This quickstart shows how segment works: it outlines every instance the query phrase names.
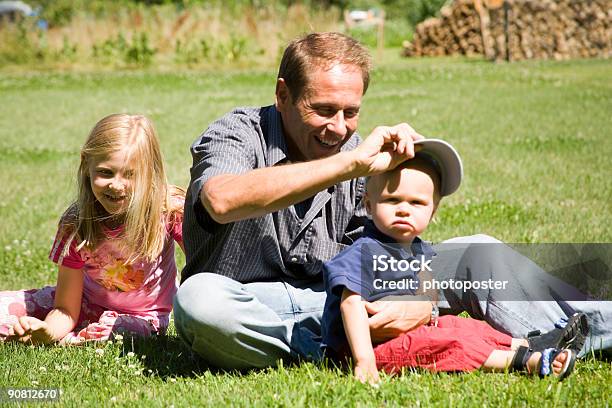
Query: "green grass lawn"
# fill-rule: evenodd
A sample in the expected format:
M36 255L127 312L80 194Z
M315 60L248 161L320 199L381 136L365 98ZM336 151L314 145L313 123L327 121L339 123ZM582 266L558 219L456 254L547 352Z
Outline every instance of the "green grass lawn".
M366 135L377 125L406 121L426 136L444 138L456 146L464 160L466 178L459 192L443 202L437 222L430 227L425 238L436 242L453 236L486 233L508 242L611 242L612 143L609 139L612 126L612 62L600 60L561 62L527 62L508 65L461 59L403 60L388 54L375 71L361 111L361 134ZM172 183L184 185L188 182L191 142L215 119L235 106L273 103L274 72L141 72L70 74L44 73L0 74L0 186L0 289L35 288L55 281L56 270L47 257L59 216L75 195L75 175L79 149L93 123L107 114L120 111L148 114L156 123ZM332 368L311 364L239 374L217 373L206 369L184 348L171 329L169 337L78 348L0 346L0 387L62 387L62 402L71 405L93 403L129 405L137 401L156 406L186 406L209 404L368 406L489 405L577 405L608 406L612 365L597 355L580 362L575 373L567 381L541 380L514 374L435 375L412 371L399 378L387 379L375 390Z

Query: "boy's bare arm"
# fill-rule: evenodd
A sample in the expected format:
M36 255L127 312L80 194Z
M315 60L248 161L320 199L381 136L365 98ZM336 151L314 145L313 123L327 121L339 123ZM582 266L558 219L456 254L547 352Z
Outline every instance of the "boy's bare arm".
M370 330L368 322L368 316L363 302L360 295L353 292L345 288L342 293L341 304L340 308L343 321L344 328L354 361L355 369L355 375L360 381L365 382L375 383L379 381L374 352L370 336Z

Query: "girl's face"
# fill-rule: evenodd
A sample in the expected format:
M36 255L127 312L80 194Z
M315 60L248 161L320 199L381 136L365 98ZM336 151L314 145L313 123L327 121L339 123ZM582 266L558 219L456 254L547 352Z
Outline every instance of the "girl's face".
M104 156L94 157L89 164L89 176L91 188L95 197L109 214L115 216L124 215L127 210L132 190L132 182L134 170L127 162L128 150L123 149Z

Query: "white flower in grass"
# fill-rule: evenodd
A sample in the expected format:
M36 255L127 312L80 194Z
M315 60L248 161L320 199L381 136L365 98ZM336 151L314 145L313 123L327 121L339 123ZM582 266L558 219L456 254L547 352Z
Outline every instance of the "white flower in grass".
M102 356L105 352L105 350L100 348L99 348L95 350L95 352L97 355Z
M128 352L127 355L128 358L134 357L136 355L132 352Z
M141 355L141 357L139 357L143 360L146 359L146 355Z
M37 384L38 386L39 382L35 380L33 380L32 379L31 384L36 386Z
M177 379L176 381L176 378L169 378L169 381L173 383L176 383Z
M115 396L111 397L110 400L111 402L115 402L117 401L117 397Z
M123 341L123 336L120 334L118 334L114 336L114 339L119 342Z
M46 367L42 366L40 368L39 366L39 371L41 372L45 372L47 371Z

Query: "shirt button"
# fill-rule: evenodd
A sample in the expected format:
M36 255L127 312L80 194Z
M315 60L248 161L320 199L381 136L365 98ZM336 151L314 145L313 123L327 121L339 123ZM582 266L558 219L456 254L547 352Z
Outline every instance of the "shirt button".
M293 262L297 262L298 260L299 259L295 256L293 256L292 258L291 256L291 261Z

